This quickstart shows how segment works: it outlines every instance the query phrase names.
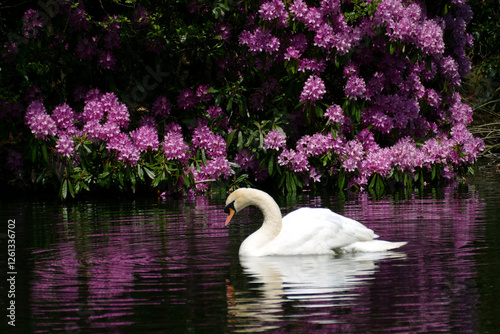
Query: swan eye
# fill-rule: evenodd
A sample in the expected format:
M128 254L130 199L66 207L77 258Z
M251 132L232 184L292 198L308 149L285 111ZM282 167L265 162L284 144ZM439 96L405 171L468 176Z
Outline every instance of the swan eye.
M224 211L226 214L230 214L230 209L234 210L235 212L236 210L234 206L235 201L233 199L233 201L225 206Z

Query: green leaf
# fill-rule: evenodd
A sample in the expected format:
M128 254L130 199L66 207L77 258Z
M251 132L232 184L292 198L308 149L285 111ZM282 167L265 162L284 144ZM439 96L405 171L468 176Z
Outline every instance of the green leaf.
M131 181L132 185L135 191L136 178L135 174L130 168L129 171L129 177Z
M239 131L238 134L238 140L237 147L238 151L241 151L243 148L243 138L242 131Z
M144 167L144 170L150 179L153 180L155 177L155 173L153 171L146 167Z
M145 180L144 176L144 172L142 166L138 164L137 167L137 174L140 180L144 182Z
M110 174L110 172L108 171L106 172L104 172L99 175L99 179L103 179L107 178Z
M50 160L49 157L46 145L44 144L42 144L42 153L44 161L48 166Z
M380 195L381 194L382 194L385 188L385 185L383 179L381 177L377 177L376 186L376 193Z
M290 193L296 193L296 190L297 186L295 182L294 175L292 172L287 172L286 179L286 183L287 191Z
M76 195L74 187L72 182L68 181L68 189L69 187L70 195L73 197L71 198L75 198L75 194Z
M322 118L323 116L323 111L320 105L318 104L317 103L315 107L316 115L318 118Z
M338 186L340 191L343 191L346 179L344 172L341 169L339 172Z
M62 183L61 189L60 192L60 196L62 199L66 199L67 198L68 184L68 180L66 179L64 179Z
M236 183L238 184L242 182L247 179L248 179L249 175L247 174L243 174L241 175L236 179Z
M377 181L378 175L379 174L374 174L370 182L368 187L369 189L373 189Z
M206 156L205 149L202 149L201 152L201 156L203 164L204 165L208 164L207 163L207 159Z
M228 134L227 138L226 139L226 148L228 149L230 145L234 138L234 137L238 131L238 130L234 129L236 130L234 130Z
M395 43L389 43L390 55L393 55L396 50L397 46Z
M268 172L271 177L273 175L274 163L274 155L272 155L269 160L268 163Z
M161 181L161 177L159 174L153 181L152 187L155 188L157 188L159 184Z

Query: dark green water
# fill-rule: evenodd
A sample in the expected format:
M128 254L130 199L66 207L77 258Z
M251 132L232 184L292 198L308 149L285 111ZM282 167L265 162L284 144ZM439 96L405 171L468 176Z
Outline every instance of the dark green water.
M303 195L292 199L278 198L284 213L301 206L318 206L327 207L361 222L376 231L382 239L410 242L396 252L345 256L273 257L240 262L237 251L241 241L260 225L261 214L251 208L238 213L230 227L225 229L224 197L158 201L153 200L81 202L64 205L45 202L1 202L0 252L16 258L10 269L5 256L0 257L2 288L1 293L2 333L230 333L234 332L319 333L498 333L500 324L500 174L483 172L464 189L446 188L407 198L388 196L376 200L364 193L341 198L334 196L318 197ZM8 324L12 301L15 306L15 327ZM15 254L8 254L8 241L15 239ZM8 231L10 219L13 233Z

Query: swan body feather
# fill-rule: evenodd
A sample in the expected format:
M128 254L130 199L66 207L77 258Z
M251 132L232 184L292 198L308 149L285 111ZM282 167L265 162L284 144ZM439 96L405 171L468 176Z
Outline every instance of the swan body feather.
M385 251L403 246L407 242L392 242L380 240L375 240L378 236L373 231L355 220L345 217L325 208L302 208L294 211L282 218L280 209L272 197L260 190L248 188L240 188L231 193L226 201L226 211L229 215L226 224L230 221L234 213L250 205L257 206L262 212L264 216L264 221L261 227L242 242L239 251L240 256L296 255L338 254L352 252L370 252Z

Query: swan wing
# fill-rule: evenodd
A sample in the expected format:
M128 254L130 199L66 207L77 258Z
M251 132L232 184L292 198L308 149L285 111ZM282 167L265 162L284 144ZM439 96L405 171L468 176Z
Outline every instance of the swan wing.
M373 231L356 221L335 213L328 209L320 208L302 208L292 212L283 218L282 230L276 238L262 249L263 253L269 255L278 254L285 255L308 254L329 254L334 253L334 250L339 249L357 242L368 241L378 237Z

